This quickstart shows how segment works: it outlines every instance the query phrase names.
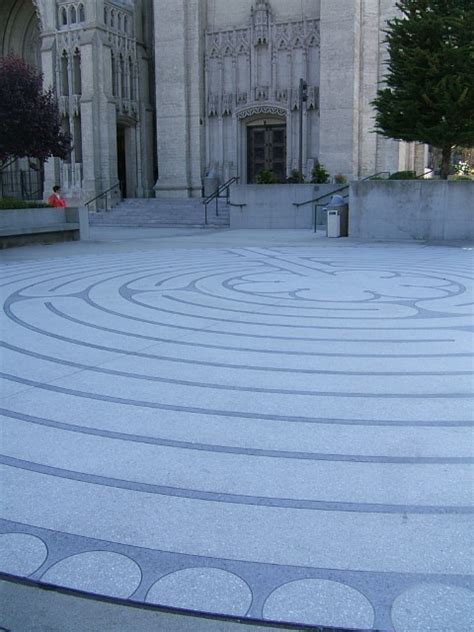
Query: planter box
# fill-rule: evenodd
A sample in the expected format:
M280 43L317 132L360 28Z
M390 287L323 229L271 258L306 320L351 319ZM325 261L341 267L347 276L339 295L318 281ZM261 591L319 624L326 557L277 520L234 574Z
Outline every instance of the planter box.
M314 204L309 204L299 207L293 206L295 202L301 203L331 192L342 185L326 184L283 184L261 185L253 184L251 185L236 185L231 188L230 199L230 227L234 229L245 228L273 229L286 228L312 228L313 224Z
M0 210L0 242L2 248L18 245L24 245L30 243L51 243L59 241L66 241L84 239L89 239L89 221L87 209L83 208L34 208L25 209Z
M409 180L389 181L354 181L350 186L349 211L349 236L369 239L461 240L474 239L474 182L452 181Z

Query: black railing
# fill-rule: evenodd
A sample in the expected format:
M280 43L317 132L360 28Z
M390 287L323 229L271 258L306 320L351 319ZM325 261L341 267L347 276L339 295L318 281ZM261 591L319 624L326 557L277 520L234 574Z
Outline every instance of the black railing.
M26 170L16 171L6 170L0 171L0 197L5 198L9 197L30 200L42 199L43 195L43 176L40 170L32 170Z
M416 179L421 179L426 177L426 176L430 174L434 174L436 169L432 168L422 174L416 176Z
M328 203L320 203L323 199L345 190L349 188L350 182L340 187L310 200L298 203L294 202L293 205L298 208L305 205L313 203L314 205L314 212L313 216L314 228L314 232L318 231L317 230L317 211L318 207L324 207ZM382 171L363 178L359 181L365 181L373 179L382 175L390 175L390 171ZM346 199L350 196L344 194L343 198Z
M121 182L117 182L106 190L97 195L93 198L86 202L84 206L90 211L90 205L95 202L95 208L96 212L101 212L97 203L99 200L105 199L105 206L103 210L108 211L109 209L109 195L114 191L118 191L119 195L119 199L121 199Z
M215 209L217 217L219 215L219 211L218 207L219 199L226 198L226 204L229 204L230 190L230 186L235 183L238 183L240 179L238 176L234 176L227 181L223 184L218 187L214 192L203 200L204 207L205 211L205 225L209 224L208 223L208 206L211 202L215 200L216 205Z

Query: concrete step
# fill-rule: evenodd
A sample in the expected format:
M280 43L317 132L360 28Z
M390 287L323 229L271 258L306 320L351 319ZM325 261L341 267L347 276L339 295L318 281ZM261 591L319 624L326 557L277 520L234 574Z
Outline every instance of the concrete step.
M181 226L198 227L205 225L205 210L201 199L196 198L188 199L164 198L138 198L134 199L125 199L110 211L90 212L90 225L124 226L177 227ZM218 216L215 212L215 204L208 208L208 225L212 226L223 227L229 226L229 209L224 202L220 200Z

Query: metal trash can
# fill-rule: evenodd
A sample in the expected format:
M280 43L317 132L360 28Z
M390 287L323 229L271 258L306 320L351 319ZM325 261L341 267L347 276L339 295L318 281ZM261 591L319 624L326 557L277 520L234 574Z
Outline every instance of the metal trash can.
M348 206L344 201L343 197L339 195L334 195L331 199L331 201L327 208L327 237L333 238L342 237L348 237Z

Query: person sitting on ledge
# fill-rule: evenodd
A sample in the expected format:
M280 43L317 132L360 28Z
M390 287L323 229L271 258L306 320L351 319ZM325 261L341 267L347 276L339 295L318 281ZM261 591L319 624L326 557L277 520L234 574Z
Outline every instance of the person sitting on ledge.
M53 193L49 196L47 201L49 206L61 208L66 208L66 202L62 196L61 198L60 191L60 186L56 185L53 188Z

